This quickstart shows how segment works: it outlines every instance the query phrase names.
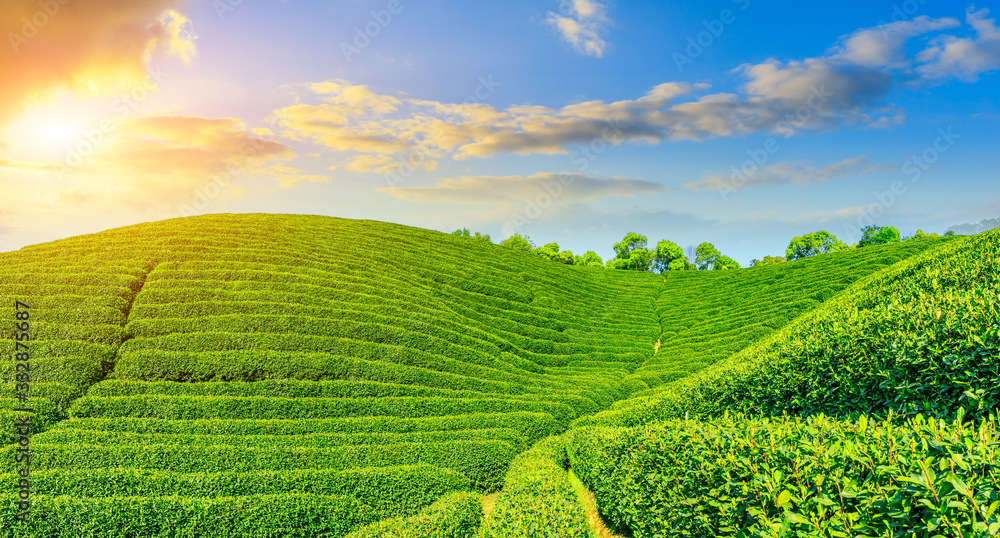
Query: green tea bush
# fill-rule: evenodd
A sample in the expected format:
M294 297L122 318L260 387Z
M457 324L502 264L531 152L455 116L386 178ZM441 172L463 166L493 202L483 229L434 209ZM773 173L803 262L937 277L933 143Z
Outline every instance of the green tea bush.
M122 397L101 397L85 396L75 401L71 409L72 415L77 418L129 416L185 420L211 418L260 419L279 416L290 419L329 418L359 416L379 416L414 417L453 415L473 413L526 411L548 413L564 424L576 416L572 409L564 404L536 401L490 398L430 398L408 397L358 398L284 398L262 397L139 395Z
M414 517L388 519L362 528L349 534L347 538L475 538L482 519L482 505L478 495L462 492L457 492L446 495Z
M568 463L565 440L561 437L549 437L514 459L507 474L503 490L498 496L493 511L484 523L481 534L482 538L594 538L585 513L574 491L567 471Z
M31 473L33 490L50 497L62 496L81 497L179 497L206 498L254 496L265 490L271 495L282 493L304 494L322 496L346 496L360 499L374 510L379 519L413 515L446 493L467 490L470 485L469 479L456 471L422 464L410 466L367 468L343 470L310 469L300 470L236 472L228 471L188 474L165 470L118 468L41 471ZM16 474L0 475L4 482L16 483L19 478Z
M223 469L236 472L268 470L317 469L340 469L427 464L454 470L468 477L474 487L486 491L496 490L501 484L510 462L517 453L516 448L506 442L490 441L453 441L434 443L401 443L389 445L345 446L333 448L287 447L279 445L262 448L226 446L142 445L69 445L32 443L32 469L40 471L59 469L98 469L110 467L126 467L157 470L168 470L186 473L206 473ZM14 447L9 445L0 450L0 454L9 461L14 461Z
M303 494L279 494L237 497L199 498L169 497L123 497L81 498L65 496L38 496L33 499L30 517L26 523L15 520L16 509L9 495L0 505L0 538L64 538L70 536L86 536L92 538L171 538L184 537L245 538L249 536L265 538L314 538L318 536L341 537L357 527L371 522L373 510L352 497Z
M241 436L266 435L294 436L315 434L376 435L382 433L408 433L442 431L462 431L480 429L511 429L521 433L531 443L562 431L563 427L549 414L520 412L493 414L475 414L417 418L375 417L294 420L286 419L246 420L218 419L188 420L172 420L124 417L120 418L105 418L71 419L56 423L51 430L85 430L145 434L203 435Z
M582 428L571 431L570 458L574 471L594 493L603 514L620 527L628 528L636 538L668 536L947 536L960 537L994 535L1000 532L1000 481L994 470L1000 461L1000 434L995 416L978 425L959 420L951 423L918 417L900 424L892 420L839 421L819 415L807 418L791 417L763 419L730 416L711 421L676 420L634 429Z

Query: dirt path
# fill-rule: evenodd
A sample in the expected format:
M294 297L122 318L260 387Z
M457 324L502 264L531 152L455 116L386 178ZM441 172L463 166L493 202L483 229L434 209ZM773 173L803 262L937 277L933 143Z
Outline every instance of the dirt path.
M608 525L598 511L594 494L587 489L573 472L569 469L569 478L578 497L585 510L589 523L597 538L625 538L611 530Z
M497 493L487 495L482 495L483 518L483 522L489 517L492 512L497 500Z

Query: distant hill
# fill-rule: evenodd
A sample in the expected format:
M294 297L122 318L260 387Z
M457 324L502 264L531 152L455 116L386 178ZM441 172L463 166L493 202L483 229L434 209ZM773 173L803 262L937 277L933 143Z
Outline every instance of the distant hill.
M995 229L1000 227L1000 218L996 218L992 219L985 219L976 224L967 223L965 224L951 226L945 231L952 232L957 235L973 235Z

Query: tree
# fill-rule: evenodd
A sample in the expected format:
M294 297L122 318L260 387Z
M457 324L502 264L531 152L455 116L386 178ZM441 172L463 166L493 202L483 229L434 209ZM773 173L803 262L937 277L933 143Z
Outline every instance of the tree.
M740 269L741 267L738 262L728 256L720 255L715 260L712 265L712 270L731 270Z
M777 256L766 256L760 260L755 259L750 262L750 266L753 267L777 264L786 262L786 258Z
M901 238L899 230L892 226L880 227L882 226L871 225L862 229L862 237L858 243L858 248L863 247L890 243L895 242L900 242Z
M634 248L628 254L628 258L616 258L613 260L613 268L618 269L640 271L649 271L652 264L652 252L645 248Z
M528 237L515 233L515 234L504 240L499 244L521 251L530 253L534 251L535 247L534 245Z
M674 243L664 239L658 242L652 257L652 267L655 272L661 273L670 270L686 270L687 262L682 248Z
M483 235L476 231L474 235L466 228L462 228L455 231L451 234L460 237L470 237L476 239L483 240L491 242L490 234Z
M644 248L647 246L647 237L633 232L628 232L621 242L615 244L614 247L617 259L628 259L632 250Z
M721 254L711 243L703 242L696 249L696 255L695 264L698 270L707 270L712 268L714 263L721 255Z
M917 239L932 238L936 238L940 236L936 233L932 233L928 234L921 229L918 229L913 236L903 239L903 241L907 241Z
M786 250L786 257L789 261L793 260L817 255L847 249L847 245L825 230L821 230L816 232L793 238Z
M645 248L648 242L647 237L633 232L628 232L621 242L614 244L614 249L616 253L616 258L608 262L608 267L619 269L642 271L649 271L653 260L653 254L649 249Z
M588 251L581 257L577 256L578 260L576 261L576 265L579 265L591 267L604 267L604 263L601 257L593 251Z
M552 243L546 244L534 250L534 253L545 258L553 260L557 260L559 253L559 245L554 242Z

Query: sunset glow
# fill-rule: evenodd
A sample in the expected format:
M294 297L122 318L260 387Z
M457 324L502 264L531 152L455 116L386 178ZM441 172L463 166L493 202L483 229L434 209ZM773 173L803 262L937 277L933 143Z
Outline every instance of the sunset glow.
M883 6L859 1L805 24L797 2L759 4L744 0L615 3L596 0L430 5L400 1L346 3L74 0L47 14L32 0L7 1L0 28L8 39L0 55L0 179L35 205L13 203L9 219L27 219L40 208L59 217L36 235L2 239L10 247L135 222L215 212L289 212L378 219L447 231L466 226L502 238L517 233L607 255L614 239L635 228L691 246L710 239L741 261L781 251L789 237L823 227L856 236L860 217L874 215L908 233L994 217L1000 210L995 151L980 151L996 145L1000 52L995 3ZM897 180L906 183L906 194L879 202ZM577 178L557 188L551 180Z

